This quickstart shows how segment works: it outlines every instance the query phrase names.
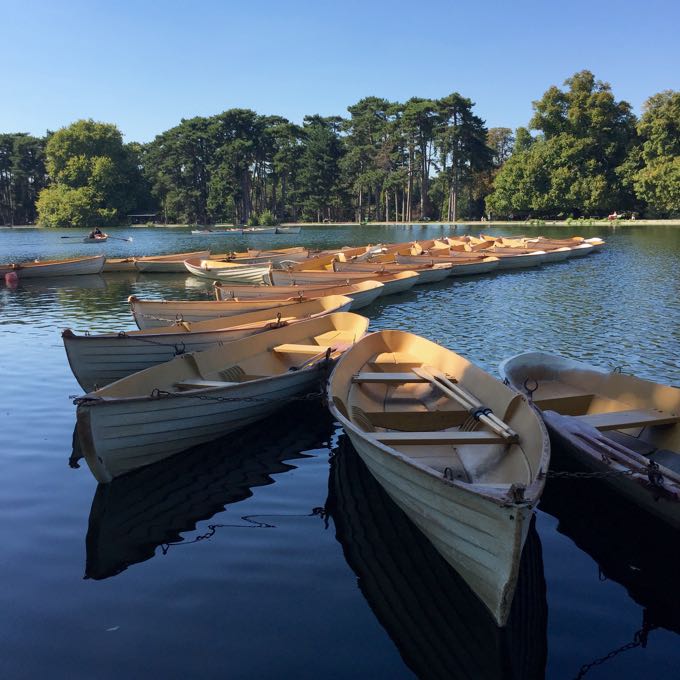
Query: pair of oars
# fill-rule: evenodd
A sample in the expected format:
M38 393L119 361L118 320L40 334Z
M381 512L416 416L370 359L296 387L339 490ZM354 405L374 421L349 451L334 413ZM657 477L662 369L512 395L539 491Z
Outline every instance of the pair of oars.
M473 395L453 382L442 372L430 365L412 369L417 376L425 380L459 403L472 413L477 409L485 409L484 405ZM509 442L518 440L520 436L492 412L486 413L481 412L476 417Z
M134 238L130 237L125 238L121 237L118 237L107 235L106 239L119 240L127 242L132 242ZM74 238L81 239L85 237L80 236L62 236L59 238L66 239L70 239Z

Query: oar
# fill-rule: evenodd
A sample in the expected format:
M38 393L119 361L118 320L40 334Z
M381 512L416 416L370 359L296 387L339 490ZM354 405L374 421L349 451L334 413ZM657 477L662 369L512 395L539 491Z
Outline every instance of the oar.
M439 375L433 375L430 371L430 367L426 368L421 368L415 367L411 370L417 375L436 387L445 394L465 407L469 412L484 406L474 396L449 381L445 376L435 369L432 369ZM492 413L487 414L481 413L476 417L481 421L486 424L495 432L508 441L517 441L520 437L509 426Z

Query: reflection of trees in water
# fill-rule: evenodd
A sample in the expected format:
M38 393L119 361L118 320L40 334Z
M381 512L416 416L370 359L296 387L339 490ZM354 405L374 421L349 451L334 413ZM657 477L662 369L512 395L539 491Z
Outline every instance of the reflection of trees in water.
M325 446L331 434L331 418L320 405L296 403L275 416L217 441L202 445L116 479L108 485L99 485L93 498L86 541L86 578L103 579L118 574L129 566L153 557L157 547L162 546L165 553L168 545L183 541L182 533L194 531L198 522L208 519L229 505L251 497L252 488L273 483L272 475L290 470L295 467L283 461L305 457L304 451ZM266 526L276 524L265 518L253 516L233 523L213 524L195 542L209 538L221 526Z
M388 496L370 473L343 434L339 449L332 461L326 510L332 517L346 560L358 577L361 590L376 616L391 637L406 664L421 678L517 679L528 680L544 677L547 652L547 615L546 592L540 541L532 523L523 553L518 583L508 624L500 630L486 609L463 580Z

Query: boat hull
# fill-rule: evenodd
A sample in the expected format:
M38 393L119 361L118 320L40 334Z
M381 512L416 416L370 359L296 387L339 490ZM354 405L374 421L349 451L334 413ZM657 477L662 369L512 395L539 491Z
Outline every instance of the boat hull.
M283 308L288 305L299 304L298 300L248 300L243 302L226 300L222 301L167 301L139 300L135 296L131 296L128 301L136 324L142 330L158 328L174 324L181 320L189 322L197 322L274 308Z
M135 267L138 271L146 273L185 273L187 268L183 265L185 260L191 258L207 258L211 255L209 250L200 251L164 256L141 258L135 259Z
M201 391L202 400L190 395L161 398L136 399L113 402L100 402L94 407L86 401L78 407L77 428L86 461L92 473L99 482L108 483L114 478L137 468L145 466L196 445L216 439L273 413L298 394L317 389L323 370L317 367L222 388ZM267 399L259 401L264 393Z
M350 309L354 311L366 307L377 299L381 294L383 284L375 281L368 281L348 286L269 286L265 287L245 286L215 286L216 300L248 300L252 299L266 300L295 301L295 298L304 298L308 299L328 295L343 295L352 299L352 305Z
M70 260L59 261L40 263L42 262L31 262L10 267L9 271L15 271L21 279L96 274L101 273L104 266L105 259L105 255L93 256L95 257L78 258Z
M184 260L184 267L192 274L204 278L226 282L243 283L255 285L270 284L270 275L271 265L262 266L254 265L235 265L216 268L207 267Z

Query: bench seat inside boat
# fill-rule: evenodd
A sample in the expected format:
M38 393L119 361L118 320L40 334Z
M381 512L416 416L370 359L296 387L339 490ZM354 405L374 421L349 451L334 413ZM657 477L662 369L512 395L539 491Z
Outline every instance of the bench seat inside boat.
M675 424L680 422L680 416L655 410L626 410L575 416L579 421L596 428L601 431L624 429L630 429L649 426L654 426Z
M532 396L534 404L543 410L553 410L564 415L574 415L586 413L595 395L573 386L557 381L541 381Z
M272 352L283 354L298 354L315 355L323 353L332 348L328 346L305 344L284 343L286 344L279 345L272 348Z
M420 445L433 444L461 445L474 444L504 444L505 440L502 436L495 433L481 430L473 431L438 431L428 432L424 431L412 432L379 432L365 433L364 436L372 438L382 443L390 445L399 444L416 444Z

